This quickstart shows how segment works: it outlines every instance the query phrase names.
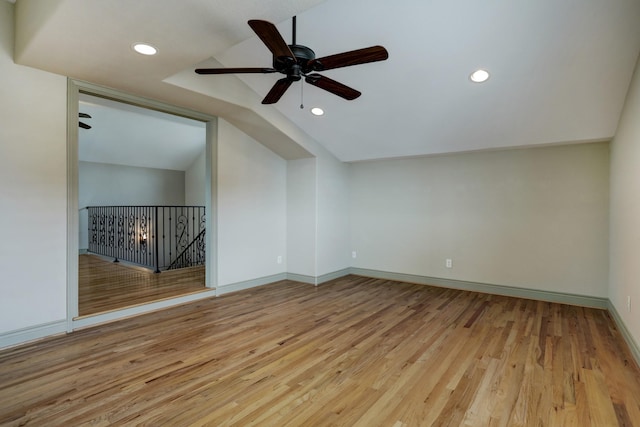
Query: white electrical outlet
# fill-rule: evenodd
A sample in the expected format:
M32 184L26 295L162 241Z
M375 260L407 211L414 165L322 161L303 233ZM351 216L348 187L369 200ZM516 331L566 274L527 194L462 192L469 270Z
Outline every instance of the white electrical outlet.
M352 258L355 258L353 259L357 258L357 253L356 251L352 251Z
M448 268L452 268L452 259L446 259L445 264L447 269Z
M628 312L631 312L631 297L629 296L627 296L627 308Z
M282 264L283 261L282 256L278 255L280 256L277 256L277 262L278 264Z

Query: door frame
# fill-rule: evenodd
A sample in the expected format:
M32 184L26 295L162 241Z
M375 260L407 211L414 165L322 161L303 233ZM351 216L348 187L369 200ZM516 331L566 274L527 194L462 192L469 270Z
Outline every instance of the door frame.
M67 332L83 327L114 320L216 295L217 275L217 184L218 126L217 117L191 110L82 81L69 78L67 86L67 328ZM205 221L206 232L205 286L208 290L203 292L95 315L79 317L78 305L79 301L78 266L79 244L78 167L78 129L79 93L84 93L175 115L206 123L205 167L206 169L205 202L206 217Z

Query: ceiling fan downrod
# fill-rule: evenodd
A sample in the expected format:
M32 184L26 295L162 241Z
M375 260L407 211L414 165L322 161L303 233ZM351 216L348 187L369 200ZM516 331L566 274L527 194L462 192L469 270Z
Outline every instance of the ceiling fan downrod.
M292 21L292 45L296 45L296 16L293 16Z

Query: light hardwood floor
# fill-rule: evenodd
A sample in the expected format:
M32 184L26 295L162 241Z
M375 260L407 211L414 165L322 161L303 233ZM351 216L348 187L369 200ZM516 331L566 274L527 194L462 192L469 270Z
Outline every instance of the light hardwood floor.
M123 308L201 291L205 290L205 270L203 266L167 271L157 274L144 268L127 265L123 263L114 263L99 256L85 254L79 256L79 316L90 315Z
M607 311L350 276L317 287L285 281L132 318L0 352L0 424L59 426L100 425L378 426L468 425L473 426L640 426L640 373Z

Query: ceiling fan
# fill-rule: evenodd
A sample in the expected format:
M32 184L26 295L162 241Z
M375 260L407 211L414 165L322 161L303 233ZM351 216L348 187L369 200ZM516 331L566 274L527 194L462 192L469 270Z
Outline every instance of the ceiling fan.
M79 127L83 128L84 129L91 129L91 126L81 121L79 121ZM80 118L91 118L91 116L89 114L80 112L79 115Z
M261 104L274 104L280 99L293 82L300 81L304 76L305 82L348 100L353 100L360 96L360 92L316 72L385 60L389 57L387 50L381 46L374 46L327 56L317 59L313 50L305 46L296 44L296 17L293 16L293 39L291 45L287 45L275 25L267 21L259 20L249 20L248 24L272 53L273 57L272 68L202 68L194 70L198 74L222 74L245 73L258 73L265 74L278 72L287 76L277 81L263 100Z

